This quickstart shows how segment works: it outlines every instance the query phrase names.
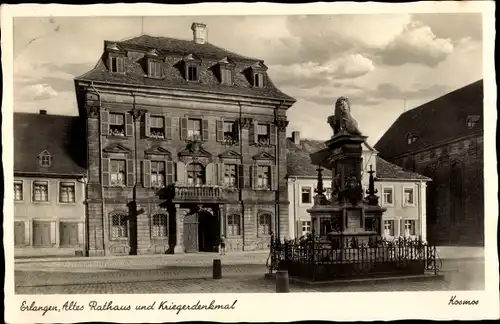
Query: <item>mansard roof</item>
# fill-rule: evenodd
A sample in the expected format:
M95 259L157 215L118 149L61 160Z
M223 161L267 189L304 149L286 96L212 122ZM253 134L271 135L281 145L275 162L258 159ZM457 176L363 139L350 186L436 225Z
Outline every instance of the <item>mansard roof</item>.
M250 73L252 66L266 67L261 59L247 57L227 50L208 43L198 44L190 40L184 40L166 37L153 37L146 34L123 41L105 41L104 52L93 69L75 79L75 81L92 81L116 84L155 87L160 88L202 91L232 95L240 95L250 97L284 100L292 105L296 100L280 91L274 84L267 74L263 88L251 86L252 79ZM147 78L142 60L151 50L155 50L160 57L164 57L163 78ZM124 66L126 73L110 73L107 66L106 53L108 46L125 52ZM199 77L201 82L190 82L186 80L183 68L184 58L189 55L201 59ZM224 84L220 82L216 71L220 63L224 59L234 64L234 71L233 84Z
M85 168L85 145L85 122L78 117L57 115L45 115L30 113L14 113L13 125L14 129L14 173L17 174L58 175L65 175L82 176L86 173ZM42 167L39 162L38 156L45 151L49 153L52 157L50 167Z

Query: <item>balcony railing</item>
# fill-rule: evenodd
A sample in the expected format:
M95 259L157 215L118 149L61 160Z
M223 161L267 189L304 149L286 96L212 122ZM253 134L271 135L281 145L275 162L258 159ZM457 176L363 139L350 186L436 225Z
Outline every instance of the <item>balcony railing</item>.
M177 184L175 186L175 198L173 199L180 200L197 200L218 199L222 198L222 188L218 186L203 185L195 186L197 185Z

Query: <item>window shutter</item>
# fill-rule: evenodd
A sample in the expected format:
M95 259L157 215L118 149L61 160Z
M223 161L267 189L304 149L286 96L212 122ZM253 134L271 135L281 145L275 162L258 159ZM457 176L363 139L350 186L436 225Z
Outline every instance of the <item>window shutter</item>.
M147 188L151 187L151 161L149 160L143 160L143 181L143 185L146 189Z
M50 236L52 246L57 244L56 235L56 223L57 222L54 221L50 222Z
M204 119L203 121L202 119L202 140L205 141L209 141L209 133L208 120Z
M276 135L277 136L276 126L272 124L270 126L270 144L272 145L276 145L277 141Z
M219 142L223 142L224 140L224 128L223 120L217 120L216 123L216 140Z
M187 118L180 118L180 136L181 140L186 140L187 138Z
M155 75L154 66L154 62L152 60L148 60L148 73L149 77L151 77Z
M257 176L258 178L257 171L257 167L256 165L252 165L250 166L251 170L251 179L252 189L255 190L257 189Z
M172 121L171 117L164 116L164 123L165 139L169 139L168 140L172 139Z
M117 57L116 60L117 68L117 72L122 73L124 72L124 58L122 57Z
M254 144L258 142L257 139L257 122L255 121L253 122L252 122L249 128L249 135L250 143L252 143Z
M132 136L133 134L134 128L133 130L134 125L133 121L133 117L131 114L127 113L125 115L125 130L126 136Z
M210 163L206 166L205 171L205 181L207 185L213 185L217 183L213 181L216 179L217 173L216 166L213 164L215 163Z
M243 189L244 187L244 165L240 164L242 165L238 165L237 171L238 183L238 188Z
M177 181L182 184L185 184L186 182L186 165L182 162L178 161L176 165L177 169Z
M224 163L218 163L217 168L217 183L220 185L224 185L224 181L225 167Z
M126 171L127 173L127 178L126 180L127 186L133 186L134 184L134 164L132 159L127 159Z
M109 135L109 112L105 110L101 110L100 118L101 126L101 135Z
M109 186L110 178L110 159L106 158L101 159L102 177L101 182L104 187Z
M276 191L277 189L278 191L278 185L279 181L277 174L277 167L276 165L272 165L271 168L271 189Z
M144 115L144 126L145 130L144 131L145 137L150 137L150 127L151 129L150 116L151 116L150 113L146 112Z
M165 162L166 166L166 180L167 184L173 184L175 179L174 178L174 166L172 161L167 161Z

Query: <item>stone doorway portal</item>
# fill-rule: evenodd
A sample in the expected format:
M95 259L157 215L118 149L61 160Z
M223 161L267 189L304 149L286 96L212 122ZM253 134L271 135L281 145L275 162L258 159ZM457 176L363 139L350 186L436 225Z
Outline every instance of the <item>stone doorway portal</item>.
M218 252L218 244L220 233L220 228L219 217L205 210L201 210L198 214L199 219L198 228L198 232L199 252Z

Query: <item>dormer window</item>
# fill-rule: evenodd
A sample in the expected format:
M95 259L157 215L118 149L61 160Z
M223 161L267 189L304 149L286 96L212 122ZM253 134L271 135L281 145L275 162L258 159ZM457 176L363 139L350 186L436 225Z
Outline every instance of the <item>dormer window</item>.
M38 155L39 164L42 168L43 167L47 168L51 166L52 158L52 157L48 151L44 150L43 152Z
M407 144L414 144L412 143L416 142L417 138L416 136L410 133L408 133L406 137L407 139Z
M232 85L233 83L233 79L234 63L226 57L226 58L223 59L219 61L220 75L220 80L222 84Z
M150 59L148 63L148 76L152 78L160 78L163 76L162 69L162 65L160 61L156 60Z
M254 73L253 78L253 86L257 88L262 88L264 85L264 77L263 73Z
M467 125L469 129L471 129L475 127L475 126L479 121L480 117L476 115L469 115L467 119Z
M114 57L110 57L110 72L115 73L123 73L124 71L124 58L122 57L116 57L112 56Z
M253 64L250 68L250 70L249 81L253 87L258 88L263 88L265 85L265 74L267 70L267 66L262 62L260 61Z
M198 67L193 65L187 67L187 80L190 81L198 81Z
M199 81L199 75L201 60L193 54L190 54L183 58L185 69L185 79L188 81L195 82Z

